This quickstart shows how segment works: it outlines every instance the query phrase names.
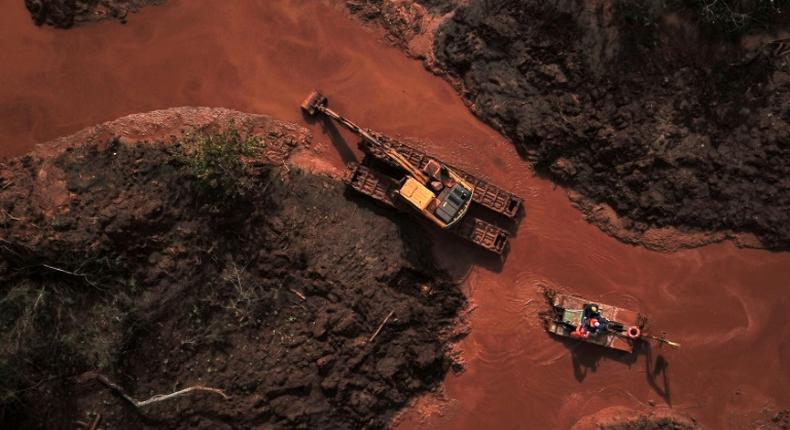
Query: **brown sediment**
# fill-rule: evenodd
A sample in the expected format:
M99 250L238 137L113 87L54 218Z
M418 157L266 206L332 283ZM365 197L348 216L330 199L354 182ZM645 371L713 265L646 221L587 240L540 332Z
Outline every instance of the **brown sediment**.
M0 163L0 278L3 282L3 347L0 354L2 424L10 428L65 427L101 405L102 424L116 428L180 428L264 425L319 428L382 428L409 399L436 386L453 363L444 342L463 335L452 325L465 300L455 284L433 264L428 241L413 227L382 215L364 203L347 199L340 182L301 172L297 166L284 164L292 150L310 144L307 129L259 115L250 115L224 109L178 108L125 117L43 145L28 155ZM233 197L200 184L185 157L190 157L181 134L217 133L229 127L260 139L241 180L250 187L242 197ZM142 415L80 373L106 372L136 398L197 384L222 389L230 398L195 395L145 408Z
M4 155L25 153L35 144L126 114L186 105L224 106L248 112L260 112L301 124L314 133L313 147L292 156L321 170L342 172L344 162L355 155L355 141L319 123L304 123L297 105L316 86L329 96L330 104L360 124L393 136L416 136L427 152L524 196L527 216L511 241L511 250L503 266L451 239L440 237L433 248L441 263L462 280L471 304L470 335L460 342L465 373L447 376L443 389L447 401L438 412L414 421L407 411L398 428L568 428L584 417L610 406L667 405L694 417L705 428L727 428L735 417L754 417L767 404L786 410L790 397L784 381L790 379L786 285L790 275L790 260L786 254L735 248L729 242L664 254L622 244L590 225L570 203L564 190L534 175L507 140L475 119L456 95L452 87L376 39L384 36L377 30L365 29L321 2L192 2L175 0L162 7L144 9L124 27L110 23L84 26L66 32L32 26L22 3L14 4L0 18L0 54L4 61L0 91L0 150ZM657 350L630 358L575 346L546 336L536 313L542 310L540 290L544 285L647 313L651 326L683 344L680 350ZM85 413L101 402L73 407ZM388 310L370 323L377 327ZM655 374L657 361L663 373Z

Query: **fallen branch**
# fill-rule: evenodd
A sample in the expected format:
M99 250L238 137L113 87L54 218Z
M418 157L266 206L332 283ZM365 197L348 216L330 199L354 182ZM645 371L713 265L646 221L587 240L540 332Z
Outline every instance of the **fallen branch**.
M12 215L7 211L3 209L4 210L0 210L3 215L8 218L15 221L22 221L22 219L14 216Z
M32 309L35 311L40 302L43 297L44 293L44 287L42 287L36 300L35 301Z
M101 420L102 416L101 414L97 414L90 427L89 430L97 430L99 424Z
M392 316L394 314L394 310L393 310L389 312L389 313L384 319L370 338L369 337L368 343L372 342L380 332L384 326Z
M2 238L0 238L0 246L4 249L11 254L15 255L16 257L21 259L22 255L5 245L9 245L13 247L18 246L20 246L18 244L8 241Z
M227 401L231 398L220 389L202 386L193 386L168 394L157 394L146 400L138 401L129 396L123 388L112 382L109 379L102 375L97 375L96 379L103 384L115 392L131 404L138 409L142 408L151 404L172 399L197 391L201 391L208 392L220 395Z
M84 277L86 275L71 271L70 271L53 266L48 265L46 264L42 264L43 267L56 271L74 276L80 277Z
M161 394L155 395L145 401L137 402L135 406L142 407L154 403L167 400L185 395L191 392L198 391L210 392L222 396L225 400L229 400L231 398L223 392L221 389L202 386L193 386L168 394Z
M304 301L306 300L306 296L302 293L292 288L289 288L289 292L290 291L300 298L303 302Z
M41 264L43 267L66 274L73 276L82 278L89 284L94 287L97 286L90 280L86 274L70 271L53 266L45 264Z

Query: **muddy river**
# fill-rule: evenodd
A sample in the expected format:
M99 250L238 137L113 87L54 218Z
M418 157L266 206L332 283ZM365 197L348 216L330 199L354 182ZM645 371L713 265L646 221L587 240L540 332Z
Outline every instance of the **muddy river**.
M132 15L127 25L106 22L66 31L34 27L21 0L4 0L0 25L0 156L21 155L35 144L126 114L183 105L221 106L304 123L297 105L314 86L329 94L332 105L360 123L386 133L427 139L427 151L509 188L524 197L527 215L511 244L512 249L504 266L450 240L437 240L436 251L443 263L464 281L472 306L471 333L461 344L466 372L446 378L444 404L425 401L404 414L396 427L462 429L567 428L581 418L614 404L644 410L669 404L678 411L692 415L709 428L741 428L764 407L790 406L790 327L787 316L790 305L790 254L739 249L727 243L665 255L620 243L585 222L569 202L563 190L535 176L506 140L474 118L447 84L381 41L381 34L361 27L329 3L293 1L202 2L179 0ZM679 350L657 349L632 359L559 341L544 333L537 313L543 308L541 287L562 289L649 314L650 324L683 344ZM340 169L353 153L317 125L310 125L316 137L315 147L300 160L326 170Z

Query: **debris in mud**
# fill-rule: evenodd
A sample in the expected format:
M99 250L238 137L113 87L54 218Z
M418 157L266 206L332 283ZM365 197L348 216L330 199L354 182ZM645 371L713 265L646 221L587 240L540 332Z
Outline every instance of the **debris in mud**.
M769 413L770 417L766 420L767 422L760 423L760 428L769 429L780 429L785 430L790 429L790 410L785 409L780 411L766 411Z
M0 423L13 428L59 428L101 417L102 424L112 428L215 428L238 427L380 428L413 397L437 386L453 363L445 348L456 318L466 300L453 282L434 266L429 247L420 231L384 216L363 202L347 200L342 184L282 164L291 149L308 143L307 130L258 115L247 116L222 109L183 108L128 117L61 139L29 155L0 163L0 395ZM179 129L188 124L210 134L220 131L233 120L239 129L261 137L255 155L245 159L249 195L224 197L197 179ZM157 393L174 393L190 386L214 387L232 398L198 393L147 406L144 415L85 374L98 370L132 398L145 399Z
M790 226L785 221L790 205L790 149L781 143L790 137L790 61L787 41L756 33L756 26L739 27L737 34L710 25L712 17L688 5L666 6L621 0L598 2L557 2L489 0L457 1L436 11L426 1L402 2L368 0L349 9L388 28L389 34L415 55L424 57L429 68L446 76L465 98L473 112L510 138L525 158L531 159L539 172L599 203L607 204L620 217L648 228L678 228L686 232L725 232L719 237L732 237L731 232L756 234L763 246L776 249L790 248ZM432 38L433 56L413 52L409 38ZM786 20L773 9L757 12L772 17L762 23L786 29ZM750 31L751 48L746 49L733 36ZM441 25L425 26L424 14L432 14ZM402 13L406 8L420 8L421 14ZM413 26L407 21L412 15L418 17Z
M590 416L585 417L572 426L570 430L695 430L700 428L693 419L664 408L646 411L640 411L622 407L610 407L602 410Z
M36 25L49 25L60 28L68 28L83 23L113 18L125 23L129 12L136 12L144 6L162 4L166 0L23 0Z
M785 430L790 429L790 409L783 408L778 408L769 403L758 409L746 410L740 410L731 414L729 418L732 428L736 428L768 430Z

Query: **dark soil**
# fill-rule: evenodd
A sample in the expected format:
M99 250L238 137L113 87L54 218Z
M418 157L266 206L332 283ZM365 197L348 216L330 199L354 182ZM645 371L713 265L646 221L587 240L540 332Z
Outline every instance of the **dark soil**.
M695 430L697 426L690 426L684 423L680 423L670 418L651 419L649 418L641 417L639 418L628 422L601 426L600 425L599 430Z
M36 25L50 25L60 28L68 28L82 23L111 18L117 19L125 23L129 12L135 12L144 6L160 4L166 0L23 0Z
M609 204L636 231L666 226L690 230L746 232L755 234L766 247L777 249L790 249L790 179L790 77L786 43L767 38L746 50L731 33L717 33L709 18L682 2L648 3L623 0L599 2L559 2L496 0L462 1L436 31L430 67L452 81L477 115L510 138L523 156L533 162L538 172L598 202ZM423 29L395 18L409 16L392 12L394 2L369 0L350 9L383 24L395 38L408 38ZM448 2L435 2L415 1L428 13L444 13ZM771 14L774 29L789 28L785 20Z
M445 345L458 311L466 304L462 294L433 263L427 242L416 227L400 226L399 219L345 196L342 184L281 165L275 168L266 158L248 161L252 193L231 200L199 183L184 163L178 144L108 142L68 147L48 160L34 154L0 163L0 375L0 428L72 428L75 421L90 422L94 414L101 414L103 428L383 428L398 410L416 395L436 387L453 364ZM90 376L103 373L138 400L197 384L223 389L232 399L200 393L152 405L141 414ZM40 195L42 184L60 177L66 190L63 204L48 206ZM266 146L293 145L292 138L280 131L265 136ZM373 341L369 339L392 310L392 316Z

